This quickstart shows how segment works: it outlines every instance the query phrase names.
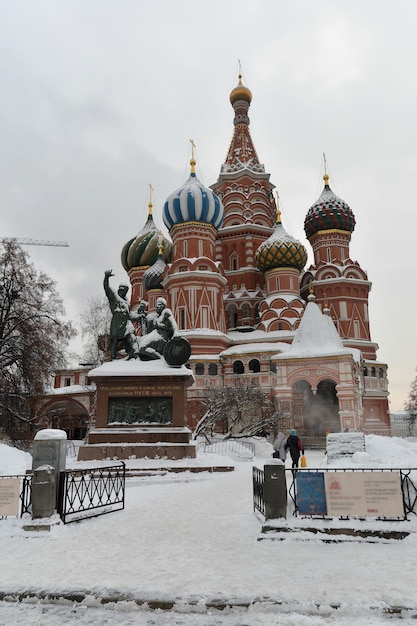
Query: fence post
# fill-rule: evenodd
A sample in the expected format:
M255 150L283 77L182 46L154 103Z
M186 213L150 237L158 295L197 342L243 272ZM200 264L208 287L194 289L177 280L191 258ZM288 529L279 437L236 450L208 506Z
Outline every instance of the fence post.
M42 465L33 471L32 494L32 519L45 518L52 516L55 513L56 499L55 476L54 467L47 465Z
M53 514L58 504L59 473L65 469L66 457L67 436L65 431L58 429L42 429L36 435L34 440L32 468L34 476L32 494L32 518L47 517ZM49 514L49 493L53 488L53 509ZM35 502L39 497L39 503ZM43 516L40 512L44 512Z
M285 473L285 466L283 462L278 460L273 463L264 466L264 484L263 489L264 493L265 513L265 519L286 518L287 506L287 489Z

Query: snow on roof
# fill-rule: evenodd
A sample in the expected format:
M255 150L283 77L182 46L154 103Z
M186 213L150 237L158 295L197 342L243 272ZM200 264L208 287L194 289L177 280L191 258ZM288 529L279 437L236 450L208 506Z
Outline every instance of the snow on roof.
M267 343L257 342L259 343L253 343L236 345L226 349L220 354L223 356L228 356L236 354L249 354L253 353L258 354L267 352L275 355L279 351L285 352L290 348L290 344L281 342Z
M330 316L323 314L317 304L311 299L307 305L299 326L295 333L294 339L289 349L283 354L277 355L276 359L284 359L336 355L351 355L355 361L361 362L361 351L351 348L345 348L342 341Z
M215 362L219 361L219 356L220 355L211 353L212 354L205 354L191 355L189 361L193 362L208 361L215 361Z
M224 338L228 336L220 331L214 329L206 328L193 328L195 329L181 330L179 334L183 337L199 335L207 335Z
M124 376L128 377L139 376L143 377L152 376L188 376L194 378L191 370L182 365L179 367L172 367L167 364L164 358L151 361L142 361L138 359L120 359L105 363L89 372L90 378L97 377Z
M48 391L48 395L75 395L95 391L95 385L86 385L76 384L78 385L73 385L56 388L53 388Z
M275 343L284 337L286 338L290 338L294 337L295 331L279 330L267 332L263 330L255 330L250 332L244 333L237 331L230 331L227 336L236 344L251 343Z
M244 294L248 294L249 297L258 294L261 289L258 287L254 289L250 289L245 286L241 286L238 288L233 288L226 292L226 297L228 300L230 296L232 299L241 297ZM248 271L254 269L250 267L241 267L240 270L243 274L246 270Z

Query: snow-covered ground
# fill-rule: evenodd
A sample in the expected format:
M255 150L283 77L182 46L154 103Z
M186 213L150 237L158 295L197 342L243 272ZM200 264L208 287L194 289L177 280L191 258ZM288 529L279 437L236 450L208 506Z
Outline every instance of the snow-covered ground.
M199 452L197 460L187 463L205 465L235 465L234 471L219 473L186 473L128 478L125 510L67 525L55 524L49 532L29 532L22 529L30 520L11 518L0 520L1 561L0 576L0 624L53 626L117 624L121 626L133 625L254 626L309 626L336 625L417 624L417 522L415 518L395 524L398 529L411 531L404 540L369 542L324 543L314 535L291 533L282 541L259 540L263 520L252 511L252 467L270 460L272 446L258 443L255 461ZM349 462L357 467L417 467L417 441L367 436L365 453L361 452ZM31 456L0 444L0 474L7 475L24 472L31 464ZM326 461L323 452L306 450L308 465L315 468ZM128 464L161 466L162 461L132 461Z

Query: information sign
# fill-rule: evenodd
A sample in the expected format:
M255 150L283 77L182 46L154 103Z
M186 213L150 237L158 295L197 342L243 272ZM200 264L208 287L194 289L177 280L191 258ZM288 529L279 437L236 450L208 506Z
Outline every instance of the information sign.
M404 517L404 509L401 488L400 476L398 472L325 472L325 489L328 515L333 516L387 517L393 517L397 518Z
M297 505L299 515L313 515L324 516L327 514L326 499L324 484L324 472L298 472L296 476Z
M20 478L0 478L0 516L18 516L19 512Z

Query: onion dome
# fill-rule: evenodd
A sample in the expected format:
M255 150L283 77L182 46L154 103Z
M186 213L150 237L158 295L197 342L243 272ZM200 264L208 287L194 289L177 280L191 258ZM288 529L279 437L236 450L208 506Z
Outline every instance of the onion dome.
M190 178L178 189L171 194L166 201L163 208L163 220L169 231L174 225L189 222L199 222L211 224L217 229L222 225L224 214L224 209L220 199L212 190L205 187L197 178L195 172L195 165L194 153L190 161L191 169Z
M293 268L301 271L304 267L307 261L307 253L306 249L301 242L289 235L283 227L281 221L281 214L279 208L277 212L276 227L272 235L259 246L255 254L255 258L258 269L263 272L278 268Z
M230 101L232 105L237 101L240 100L246 101L250 104L252 100L252 93L248 88L243 85L242 80L242 74L239 74L239 81L238 85L234 88L230 94Z
M148 205L149 211L147 220L142 230L134 237L129 240L123 247L121 253L121 261L124 268L127 272L132 268L152 265L158 260L158 248L160 237L160 232L154 222L152 215L152 202L150 201ZM162 237L163 253L163 258L165 262L170 262L172 254L172 244L170 240Z
M328 183L329 177L326 173L323 177L325 184L322 194L309 210L305 219L304 227L307 238L309 239L315 234L320 231L337 229L352 233L355 227L356 222L355 217L348 204L335 195Z
M147 291L155 289L163 289L162 284L163 277L166 265L163 255L162 233L160 234L160 242L158 246L158 257L155 263L144 272L142 280L144 286Z

